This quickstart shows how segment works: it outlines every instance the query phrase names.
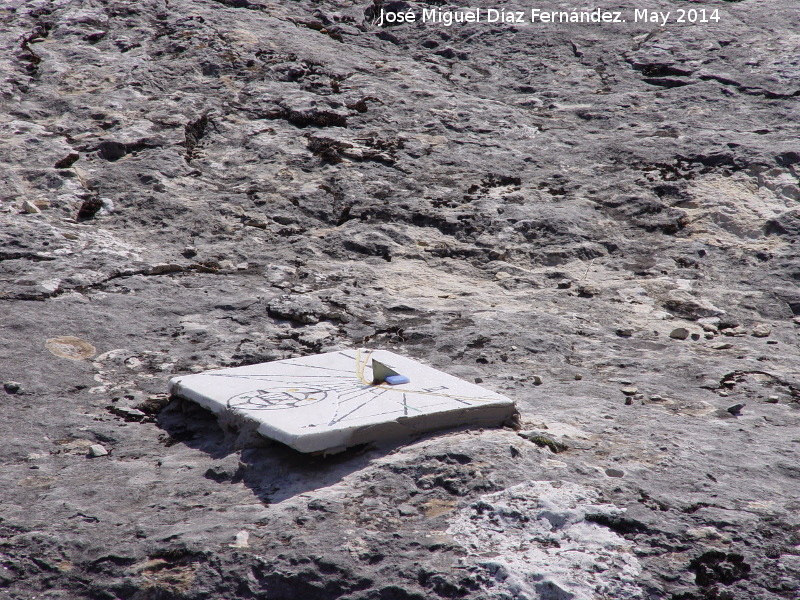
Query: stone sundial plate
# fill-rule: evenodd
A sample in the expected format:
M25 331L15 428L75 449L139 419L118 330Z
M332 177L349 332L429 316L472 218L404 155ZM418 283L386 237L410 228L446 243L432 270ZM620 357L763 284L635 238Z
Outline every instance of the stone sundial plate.
M498 425L516 412L513 400L389 351L360 349L340 351L240 367L216 370L173 378L169 383L169 393L195 402L217 414L228 411L258 424L257 433L303 452L336 450L363 443L406 436L425 431L469 424L479 427ZM406 382L395 385L389 384L388 380ZM374 383L373 365L379 376Z

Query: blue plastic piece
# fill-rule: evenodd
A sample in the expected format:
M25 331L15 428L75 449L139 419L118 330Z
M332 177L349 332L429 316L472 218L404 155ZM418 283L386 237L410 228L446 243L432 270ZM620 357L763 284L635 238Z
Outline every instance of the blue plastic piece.
M411 382L409 378L403 375L390 375L385 378L385 382L391 385L398 385L407 383Z

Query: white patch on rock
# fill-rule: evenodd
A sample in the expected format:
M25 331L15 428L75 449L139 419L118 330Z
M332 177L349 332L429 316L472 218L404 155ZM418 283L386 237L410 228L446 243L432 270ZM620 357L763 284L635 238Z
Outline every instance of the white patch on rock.
M642 569L629 548L630 543L606 527L585 520L587 515L599 514L612 516L622 514L624 510L609 504L600 504L598 491L567 481L531 481L485 496L460 512L446 531L468 551L467 561L477 565L496 585L489 590L490 597L506 600L589 600L602 597L614 598L618 600L644 598L643 593L636 581Z
M245 530L241 530L235 535L235 539L234 543L228 545L233 548L249 548L249 532Z
M109 198L101 198L102 208L99 214L109 214L114 211L115 207L113 200Z

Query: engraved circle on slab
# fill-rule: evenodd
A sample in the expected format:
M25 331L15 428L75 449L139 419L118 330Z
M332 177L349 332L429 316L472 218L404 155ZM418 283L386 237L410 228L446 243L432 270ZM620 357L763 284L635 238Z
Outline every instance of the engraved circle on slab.
M315 404L326 399L329 392L318 388L299 386L288 386L284 387L274 387L268 390L262 389L249 391L236 395L227 401L228 408L247 410L278 410L299 408Z

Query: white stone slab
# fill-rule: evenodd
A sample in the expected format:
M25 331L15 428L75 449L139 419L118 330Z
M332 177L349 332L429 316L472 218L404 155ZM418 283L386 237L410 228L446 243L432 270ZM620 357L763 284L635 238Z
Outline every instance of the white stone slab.
M424 431L469 424L481 427L497 425L516 412L513 400L389 351L363 349L342 351L176 377L169 382L169 390L172 394L195 402L216 413L230 412L258 423L258 433L302 452L333 450L367 442L404 436ZM373 384L372 365L373 357L395 372L408 377L410 381L401 385Z

